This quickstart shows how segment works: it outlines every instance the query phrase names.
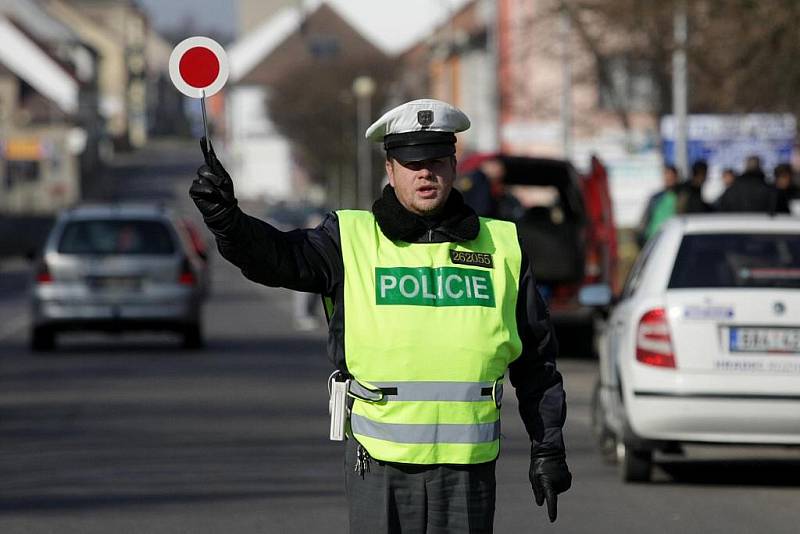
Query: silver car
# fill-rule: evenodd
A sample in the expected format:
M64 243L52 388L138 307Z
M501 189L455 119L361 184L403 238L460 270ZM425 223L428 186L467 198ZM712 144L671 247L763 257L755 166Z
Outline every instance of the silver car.
M31 347L34 351L54 349L57 333L69 330L96 330L114 332L126 330L169 330L181 333L185 348L197 348L203 345L201 308L205 298L208 278L205 259L199 255L184 227L168 210L155 206L141 205L110 204L79 206L61 214L50 233L34 272L32 288L32 308Z

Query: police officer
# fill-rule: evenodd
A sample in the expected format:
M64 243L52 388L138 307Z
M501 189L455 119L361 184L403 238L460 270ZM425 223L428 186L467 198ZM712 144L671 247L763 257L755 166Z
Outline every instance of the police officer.
M547 309L535 287L532 265L520 248L514 224L478 217L452 187L456 174L455 134L470 127L466 114L444 102L426 99L408 102L386 113L366 131L367 138L384 144L389 183L370 211L342 210L330 213L317 228L283 232L240 211L231 179L213 152L204 150L205 161L189 192L215 237L221 254L254 282L324 295L329 322L329 351L335 367L351 379L349 393L352 402L346 449L346 482L351 532L492 532L495 499L495 462L499 452L499 410L506 368L518 398L520 414L532 441L529 477L537 505L546 504L550 521L557 519L557 495L571 486L562 433L566 410L562 378L556 367L557 344Z

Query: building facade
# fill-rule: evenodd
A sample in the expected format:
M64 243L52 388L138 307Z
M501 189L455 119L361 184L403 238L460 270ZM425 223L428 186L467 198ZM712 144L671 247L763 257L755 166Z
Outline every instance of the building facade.
M0 7L0 39L4 44L0 49L0 178L0 213L50 213L73 203L81 196L81 155L86 153L88 137L80 125L88 108L92 106L95 58L95 51L80 41L74 33L31 3L19 2L1 2Z
M232 171L237 177L237 194L241 191L244 197L272 202L293 200L310 185L310 180L304 168L295 164L291 145L276 129L270 117L270 96L272 87L304 67L322 65L346 76L346 66L352 62L385 61L385 55L348 23L328 4L323 3L309 13L293 6L280 10L255 29L244 35L229 48L231 71L230 86L226 91L226 130ZM353 173L330 171L323 178L328 186L328 198L350 198L355 194ZM342 124L339 133L356 138L356 125ZM308 128L314 128L314 111L309 110ZM314 87L302 88L313 97ZM326 79L320 79L319 84L326 84ZM347 78L347 86L353 79Z
M621 226L635 226L647 196L660 186L661 164L658 122L649 105L656 98L645 77L634 78L621 57L618 66L612 53L609 77L600 77L597 58L580 37L575 24L554 0L472 0L454 13L425 40L404 54L407 76L413 82L405 84L409 96L422 96L418 88L424 86L430 96L450 101L468 111L474 125L460 140L462 153L500 150L512 154L570 159L579 169L587 170L593 154L598 156L608 168L616 218ZM621 110L610 104L609 93L625 91L620 99L628 108ZM416 84L424 77L424 85Z
M106 118L109 132L118 148L141 147L147 142L149 129L148 116L147 50L149 23L145 13L131 0L63 0L81 14L82 18L94 25L93 39L99 43L102 39L103 60L100 77L100 112ZM111 44L98 35L102 32L111 38Z

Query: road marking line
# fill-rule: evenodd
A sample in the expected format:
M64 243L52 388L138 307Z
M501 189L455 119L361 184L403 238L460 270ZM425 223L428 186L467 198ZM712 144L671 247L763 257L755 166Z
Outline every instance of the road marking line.
M4 327L0 328L0 339L4 339L13 335L24 328L28 325L28 318L24 316L18 316L4 325Z

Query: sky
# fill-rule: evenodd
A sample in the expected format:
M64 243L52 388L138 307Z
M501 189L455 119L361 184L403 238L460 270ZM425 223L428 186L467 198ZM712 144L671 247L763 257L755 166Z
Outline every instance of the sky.
M331 5L364 35L387 52L401 52L426 35L452 11L465 4L467 0L327 0ZM163 30L180 26L187 20L191 20L200 30L213 29L220 33L233 34L237 26L235 0L136 0L148 12L157 29ZM304 0L307 10L319 4L321 0Z

